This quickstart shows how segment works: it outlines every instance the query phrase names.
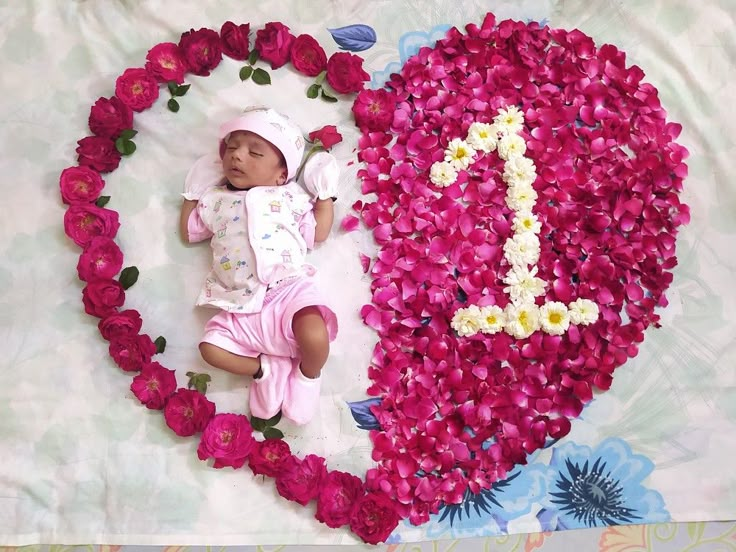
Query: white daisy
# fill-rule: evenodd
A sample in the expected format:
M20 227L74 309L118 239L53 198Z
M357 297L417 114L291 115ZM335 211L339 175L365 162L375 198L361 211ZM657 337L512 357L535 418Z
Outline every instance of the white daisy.
M496 126L491 124L485 123L473 122L469 128L467 142L474 148L485 153L493 152L497 148L498 130Z
M525 210L523 211L519 211L515 213L512 223L513 230L516 234L529 233L539 234L541 230L541 224L538 219L537 216L530 211Z
M517 134L505 134L498 142L498 153L502 160L509 160L515 157L523 156L527 148L525 139Z
M450 163L458 170L463 170L468 168L470 164L474 161L474 157L476 153L475 149L467 142L459 138L455 138L449 142L447 149L445 151L445 161Z
M503 310L497 305L492 305L488 306L480 307L481 317L481 332L489 334L494 334L502 331L505 323L505 315Z
M531 185L536 179L537 175L535 165L531 159L521 156L517 156L509 159L505 162L504 167L503 179L509 187L520 185Z
M500 109L498 113L494 118L494 122L499 128L503 132L507 134L514 134L519 132L523 128L524 116L514 104L504 109Z
M504 243L504 256L511 266L525 267L536 264L539 258L540 252L540 244L539 239L534 233L525 233L521 234L515 234Z
M511 267L503 281L509 287L505 287L503 291L508 294L514 304L534 302L535 298L544 294L546 285L545 281L536 276L538 269L535 265L531 270L522 266L515 265Z
M466 308L461 308L457 310L452 319L451 324L452 328L456 330L461 337L474 335L480 331L483 324L483 318L480 309L477 305L472 305Z
M580 325L588 325L593 323L599 318L599 309L597 304L590 300L579 298L568 305L570 319L573 324Z
M440 162L435 162L430 169L430 179L436 186L445 187L449 186L455 182L457 178L457 172L452 164L444 161Z
M505 331L517 339L522 339L528 337L540 328L540 314L539 309L534 303L528 303L517 305L511 303L505 308L506 322Z
M506 194L505 201L508 207L515 212L528 211L532 211L532 210L536 203L538 196L537 192L533 189L531 185L516 185L518 186L509 187Z
M551 335L561 335L568 330L570 323L570 318L567 307L561 302L554 301L543 304L540 310L540 322L543 331Z

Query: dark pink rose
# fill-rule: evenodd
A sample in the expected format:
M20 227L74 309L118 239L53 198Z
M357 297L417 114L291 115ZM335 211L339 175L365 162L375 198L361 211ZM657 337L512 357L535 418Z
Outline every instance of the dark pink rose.
M64 226L65 232L79 247L84 247L95 237L102 237L113 238L120 226L117 212L90 204L76 204L69 207L64 216Z
M117 97L113 96L110 98L99 98L91 108L88 121L90 130L96 135L109 138L115 140L123 130L131 129L133 125L133 111Z
M133 334L129 335L123 335L110 339L109 354L122 370L129 372L133 372L141 370L145 363L149 363L152 357L156 352L156 346L147 334Z
M159 96L159 85L155 77L144 68L127 68L123 74L116 79L115 90L115 95L125 104L130 107L133 111L140 112L151 107Z
M104 181L98 172L84 166L64 168L60 176L60 190L63 202L69 204L90 203L95 201L99 198L101 191L104 187Z
M176 389L176 381L175 372L162 366L157 362L147 362L143 366L140 374L134 377L130 388L136 397L149 409L160 410L164 408L167 398L173 394Z
M82 299L86 313L103 319L109 317L117 312L117 307L123 306L125 299L125 292L122 286L117 280L109 279L98 279L87 283L82 292Z
M216 408L215 404L207 399L203 394L195 390L180 388L167 400L164 410L164 415L166 423L177 435L185 437L203 431L210 419L214 416Z
M117 274L121 270L123 262L123 255L121 251L112 239L105 237L94 237L86 245L81 255L77 266L78 276L81 281L89 281L100 278L111 278Z
M363 483L360 478L348 473L337 471L332 471L327 476L322 485L317 498L317 506L316 519L332 528L338 528L349 523L352 510L359 498L365 494Z
M361 91L357 96L352 108L356 124L362 132L369 132L373 131L382 132L388 131L393 119L394 114L396 107L396 96L384 89L372 90L367 89Z
M169 42L165 42L156 45L149 50L146 56L146 61L145 69L159 82L166 82L173 81L179 84L183 83L185 74L187 70L187 65L177 44Z
M279 22L270 22L256 32L256 38L254 47L258 51L260 58L270 63L272 69L276 69L286 64L289 60L294 37L289 31L288 27Z
M208 76L214 68L218 66L222 59L222 49L220 37L216 31L206 28L202 28L196 31L193 29L182 34L179 42L179 46L185 60L190 71L196 75L203 76Z
M363 59L359 56L345 52L337 52L330 57L327 63L327 69L326 80L335 91L341 93L347 93L358 92L364 88L364 81L368 81L371 77L362 69Z
M142 320L139 312L133 309L128 309L120 312L114 313L103 319L98 324L98 328L103 338L109 341L123 336L136 335L142 327Z
M282 469L284 462L291 457L291 452L288 444L281 439L268 439L261 442L255 442L248 460L250 468L255 476L261 474L271 477L275 477L279 475Z
M222 26L220 32L223 53L229 57L238 60L246 60L250 52L249 44L250 24L244 24L237 25L230 21L226 21Z
M246 416L227 413L215 415L205 427L197 452L200 461L210 458L216 459L213 465L217 469L229 466L235 469L242 467L251 451L254 443L251 426Z
M332 125L327 125L319 129L309 133L308 137L312 142L319 140L325 149L328 150L334 145L342 141L342 135L337 130L336 126Z
M294 39L291 49L291 60L292 64L297 71L308 76L316 76L326 69L327 65L327 58L324 50L316 40L311 35L303 34Z
M106 137L94 136L89 136L79 140L76 150L79 165L87 166L101 173L111 172L118 167L121 159L121 155L116 148L114 141Z
M276 485L278 493L286 499L305 505L317 496L323 480L327 473L324 458L309 454L302 460L292 456L283 463L281 472L276 478Z
M392 500L383 494L370 493L360 498L355 505L350 517L350 526L352 531L367 543L372 544L378 544L385 541L397 526L400 519Z

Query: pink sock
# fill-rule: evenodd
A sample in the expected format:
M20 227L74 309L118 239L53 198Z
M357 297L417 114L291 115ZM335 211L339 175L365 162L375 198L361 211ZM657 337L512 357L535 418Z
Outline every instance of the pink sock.
M260 354L262 376L258 379L254 379L250 386L249 395L249 402L250 410L253 416L264 419L272 418L281 410L289 375L292 370L292 358Z
M321 383L321 377L315 378L308 378L303 375L299 367L299 361L295 359L293 368L289 376L283 401L282 410L284 416L299 425L303 425L309 422L313 417L318 408L319 404Z

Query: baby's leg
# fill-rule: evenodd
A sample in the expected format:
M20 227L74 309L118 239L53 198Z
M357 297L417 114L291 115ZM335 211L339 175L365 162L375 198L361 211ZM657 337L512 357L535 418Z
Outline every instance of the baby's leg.
M260 370L260 359L252 357L243 356L235 354L217 346L207 342L201 342L199 347L202 357L208 364L234 374L252 376L256 376Z
M318 307L310 306L297 311L293 318L292 323L295 339L299 346L301 357L301 372L308 378L318 378L329 354L329 336L325 321Z

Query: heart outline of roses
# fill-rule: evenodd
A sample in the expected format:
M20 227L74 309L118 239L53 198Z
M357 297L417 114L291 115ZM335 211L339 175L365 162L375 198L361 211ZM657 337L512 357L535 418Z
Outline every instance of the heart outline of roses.
M648 325L659 326L655 307L666 307L665 292L672 280L677 229L689 220L689 208L678 200L687 171L687 150L674 142L682 127L666 120L654 86L644 82L642 69L625 65L625 54L612 45L597 47L586 34L508 20L497 23L490 12L481 23L453 29L433 47L424 47L379 90L365 89L361 57L342 51L329 57L310 35L294 36L284 24L273 21L257 31L253 50L249 44L250 25L225 22L219 32L204 28L183 33L179 43L160 43L148 51L146 67L126 69L116 81L115 96L98 99L90 111L90 135L78 141L78 166L63 170L60 181L66 233L83 249L77 268L86 312L101 319L98 326L114 361L125 371L135 374L130 388L145 407L163 411L166 422L180 437L202 434L197 451L201 460L214 459L214 468L249 466L254 473L273 477L279 494L304 506L316 500L316 520L335 528L348 527L366 543L384 542L403 518L420 525L443 504L459 504L468 490L476 494L501 480L529 454L564 436L594 392L609 389L614 370L636 354ZM363 268L371 273L373 301L360 311L365 323L379 334L369 372L368 394L378 397L370 408L380 428L370 432L376 466L361 477L327 468L325 459L312 454L297 458L282 438L257 440L247 416L216 412L200 374L191 374L190 388L177 388L176 373L151 359L165 350L165 339L141 334L142 320L136 310L124 309L125 291L138 279L135 267L123 268L123 254L113 240L120 226L117 213L107 208L103 176L134 151L133 113L150 108L165 85L171 94L169 110L178 111L177 97L186 95L185 74L208 76L224 55L247 62L239 77L263 85L271 81L266 70L253 67L260 59L276 69L290 62L299 73L315 78L306 95L328 101L356 92L352 110L361 134L358 145L362 193L376 197L353 205L381 248L372 262L362 255ZM503 290L503 243L512 233L499 155L480 155L447 186L439 186L429 177L432 164L443 161L449 141L464 137L472 123L490 123L498 110L515 105L523 115L527 156L537 166L535 214L540 222L539 276L548 284L539 301L592 300L601 307L599 320L586 326L572 324L564 335L533 334L519 339L506 333L459 335L450 323L457 309L509 304Z

